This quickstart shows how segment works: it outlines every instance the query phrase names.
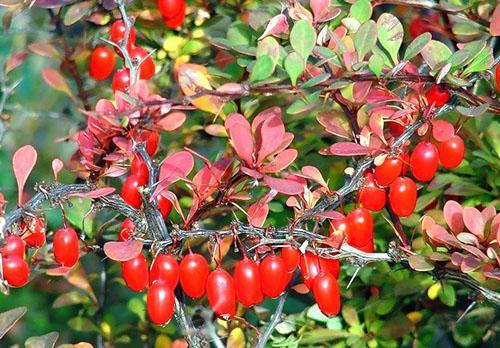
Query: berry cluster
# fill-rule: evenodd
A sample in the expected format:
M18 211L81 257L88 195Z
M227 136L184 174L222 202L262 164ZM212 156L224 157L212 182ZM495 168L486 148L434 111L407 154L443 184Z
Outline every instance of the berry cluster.
M184 21L185 17L186 9L186 0L157 0L157 5L163 20L167 27L171 29L176 29L181 26Z

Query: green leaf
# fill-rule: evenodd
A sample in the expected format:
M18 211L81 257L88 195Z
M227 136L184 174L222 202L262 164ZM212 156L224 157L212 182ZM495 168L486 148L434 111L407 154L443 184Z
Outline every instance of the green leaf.
M329 79L331 75L328 73L324 73L313 77L301 85L301 88L305 89L308 88L313 87Z
M337 317L329 318L327 321L326 325L328 329L337 331L341 331L343 328L342 322L340 317L339 316L335 316Z
M394 296L390 298L382 299L377 303L376 308L375 310L378 315L385 315L391 312L397 302L397 300Z
M452 55L451 50L444 43L435 40L431 40L421 51L422 56L426 62L432 70L437 69L442 65L447 62Z
M227 32L227 39L231 44L236 45L249 46L254 45L252 42L252 37L253 33L249 26L239 21L232 24L229 28Z
M316 32L313 26L306 20L302 19L295 23L291 31L290 36L290 42L293 49L302 56L302 58L306 61L309 56L314 48L316 41Z
M385 325L381 328L380 333L381 336L386 338L393 339L397 339L402 337L412 331L413 325L411 321L404 315L400 314L400 315L393 316L385 322Z
M19 307L0 313L0 338L1 340L4 336L15 324L27 311L27 307Z
M71 205L71 208L66 210L66 217L71 224L79 230L84 231L87 236L92 237L93 231L93 222L92 214L88 214L91 210L92 202L90 199L78 197L70 197L69 201Z
M374 54L370 57L369 62L369 68L377 77L381 76L383 67L384 67L384 63L383 59L380 55L376 54Z
M276 64L277 64L279 60L280 56L280 51L281 47L275 38L271 36L269 36L261 40L260 40L257 46L256 55L257 59L261 57L266 55L270 56L273 60L275 65Z
M145 322L146 320L146 307L144 301L139 298L135 297L132 297L128 302L127 307L130 311L138 316L141 321Z
M82 317L74 317L70 319L69 319L68 323L67 323L70 328L76 331L87 332L99 332L99 329L90 319Z
M25 341L25 348L53 348L60 334L56 332L52 332L42 336L31 337L29 338Z
M360 324L359 319L357 312L355 308L349 305L346 304L342 306L342 316L348 325L352 326L357 326Z
M276 331L280 333L282 335L287 335L295 331L296 331L296 327L295 323L288 321L282 321L276 325Z
M407 258L411 268L417 271L429 271L434 269L434 265L427 260L427 258L423 256L418 254L413 254L415 255L411 255Z
M393 15L389 13L383 13L377 21L378 39L383 48L388 51L393 63L396 64L398 63L398 53L402 43L404 34L403 27L399 20Z
M84 304L90 303L90 301L89 297L85 294L81 292L77 291L73 291L65 293L64 293L58 297L57 298L54 302L52 306L54 307L52 308L58 308L66 306L70 306L72 305L86 303Z
M367 53L371 52L377 41L377 26L373 20L369 20L361 25L355 35L354 40L354 44L358 55L359 61L363 61Z
M454 289L452 285L446 283L441 289L438 296L441 302L450 307L454 306L456 302L456 294Z
M493 47L484 47L481 51L468 66L464 71L463 76L467 76L472 73L477 72L481 72L485 71L489 69L493 66L494 61L493 52Z
M302 73L305 68L305 63L301 55L296 52L291 52L286 58L284 63L285 69L287 72L291 80L292 84L292 85L296 86L297 79Z
M416 206L415 210L416 212L420 212L438 197L443 193L439 190L435 190L425 194L421 195L418 197Z
M70 6L67 11L63 19L64 25L69 26L74 24L84 17L92 8L96 3L93 1L82 1Z
M263 55L256 60L254 65L250 74L250 81L255 82L264 80L272 75L274 71L275 67L274 61L271 57L267 55Z
M352 5L349 13L349 17L351 17L355 18L361 23L363 23L367 21L371 18L372 14L372 6L370 0L358 0Z
M292 115L298 114L310 111L316 107L316 103L318 102L321 90L317 92L313 93L299 99L298 99L290 105L287 109L287 113L291 115Z
M317 304L313 304L307 311L307 317L316 321L325 323L328 321L328 317L323 314L319 308Z
M489 103L484 103L486 104L477 105L479 106L466 107L460 105L456 107L456 110L461 114L468 117L475 117L483 115L488 109L489 107Z
M404 58L402 58L406 61L407 61L411 59L420 53L425 46L431 41L432 37L432 36L429 32L425 32L413 40L408 46L405 52Z

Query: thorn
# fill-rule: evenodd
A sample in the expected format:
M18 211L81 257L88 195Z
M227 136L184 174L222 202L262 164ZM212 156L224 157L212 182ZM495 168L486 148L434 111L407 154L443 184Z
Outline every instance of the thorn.
M459 323L472 309L477 303L476 301L473 301L460 316L455 323L455 325Z
M349 289L354 280L361 269L361 267L357 267L357 268L354 273L349 282L350 283L348 283L346 288Z

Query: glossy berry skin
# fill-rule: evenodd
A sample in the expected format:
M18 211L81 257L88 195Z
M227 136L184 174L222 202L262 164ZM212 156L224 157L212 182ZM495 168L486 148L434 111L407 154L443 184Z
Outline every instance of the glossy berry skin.
M57 231L54 236L53 243L53 248L55 260L61 265L67 267L72 267L78 262L79 256L79 241L78 236L76 232L73 228L70 227L66 228L62 228Z
M439 160L439 155L437 147L433 143L426 141L420 141L414 149L412 154L410 158L410 164L412 172L413 177L418 180L423 182L430 181L434 177L436 172L438 168Z
M439 156L439 160L442 166L447 169L451 169L455 168L460 165L464 157L465 153L465 145L461 137L457 135L453 135L450 139L439 144L439 150L438 148Z
M329 317L335 316L339 313L341 305L340 296L340 289L336 278L331 274L323 272L318 274L314 281L312 292L315 300L318 306L322 313Z
M373 240L372 240L365 245L361 247L358 247L358 249L364 252L369 253L373 253L374 251L374 244Z
M285 263L287 271L291 272L295 271L298 266L300 259L300 251L296 248L291 246L289 247L283 247L281 250L281 257Z
M500 64L497 64L495 68L495 77L497 93L500 93Z
M118 91L127 92L129 88L130 84L130 74L129 69L125 68L123 68L118 70L113 74L112 83L112 87L113 91Z
M135 227L131 219L127 218L126 218L122 224L119 231L118 240L121 241L125 241L131 239L132 234L135 228Z
M112 73L114 69L115 63L115 58L113 50L111 48L104 46L97 46L92 53L90 58L89 69L89 75L94 79L98 81L104 80L108 78Z
M173 206L169 199L160 194L157 199L157 203L162 216L164 219L169 215L171 211Z
M15 287L19 287L23 286L28 282L30 270L28 265L24 259L14 255L6 257L2 257L2 264L3 276L10 286Z
M404 217L408 216L412 214L416 206L417 196L417 188L415 182L411 179L407 177L399 177L391 184L389 192L389 200L391 208L396 215L400 217Z
M146 305L149 318L152 323L158 325L163 325L168 323L174 314L175 300L173 289L164 283L158 282L152 285L148 290L146 300Z
M157 150L160 141L160 137L158 132L154 131L154 132L145 133L147 138L146 139L146 150L150 156L153 156Z
M271 254L263 259L260 264L261 288L264 295L268 297L273 298L278 297L285 289L288 281L287 268L285 261L279 256L274 254Z
M149 53L144 48L136 46L132 48L130 52L130 56L132 60L138 62L142 62L139 68L139 78L145 80L149 80L154 76L155 70L155 65L153 60L151 56L148 56Z
M352 246L357 248L365 246L369 242L373 239L373 219L368 209L364 208L358 208L351 211L347 216L347 220L349 228L347 235L347 243Z
M149 178L149 171L146 164L142 158L141 156L137 155L136 154L131 162L131 167L130 171L132 175L136 175L141 176L147 178Z
M314 280L319 273L323 272L332 274L334 277L338 277L339 272L340 268L340 264L338 260L322 258L310 252L306 252L305 254L301 255L299 266L302 277L305 285L310 289L312 289Z
M407 174L410 168L410 157L409 153L405 152L405 153L400 154L399 158L400 158L402 165L401 175L404 176Z
M141 252L139 255L132 259L124 262L121 264L122 268L122 276L127 286L132 290L136 292L139 292L147 288L148 284L148 277L149 271L147 262L145 257Z
M230 319L235 315L236 307L236 295L234 281L230 274L222 268L217 268L209 274L206 283L206 288L207 298L210 306L216 315L220 318L226 320Z
M206 287L207 278L210 272L208 263L202 255L194 253L189 253L184 257L180 263L180 281L183 291L189 296L193 298L200 298L204 295Z
M433 105L435 107L440 107L444 105L448 102L450 98L450 94L448 90L444 87L441 85L432 85L425 93L426 98L429 105Z
M26 245L20 236L16 235L8 235L5 240L5 244L0 250L0 254L4 257L14 256L19 258L24 259L25 255L25 251Z
M174 30L175 29L179 28L181 26L185 19L185 2L182 11L175 16L169 19L167 19L164 17L163 19L167 27Z
M126 29L126 28L125 24L123 20L116 20L112 25L110 29L110 37L111 41L117 44L119 44L120 41L125 39ZM127 47L130 51L131 46L135 44L136 38L136 33L134 28L132 27L130 30L128 42Z
M365 177L364 186L360 189L358 194L359 200L362 206L372 211L379 211L384 208L386 201L386 194L385 190L379 187L375 181L374 177L372 173L368 173Z
M258 304L263 298L263 294L261 290L261 280L259 266L256 262L246 257L236 263L233 274L236 296L237 301L243 305L249 307Z
M150 270L149 279L150 285L159 282L163 283L173 290L177 285L179 281L179 265L176 260L175 257L169 254L159 254L154 260Z
M146 177L137 175L130 175L125 181L122 188L121 195L125 202L135 208L139 208L141 206L142 202L141 196L138 190L139 187L146 185L148 180Z
M390 157L388 156L380 166L375 166L374 175L376 180L379 185L384 186L388 186L396 178L401 175L402 167L402 161L397 157Z
M164 19L170 19L176 16L182 12L185 11L185 0L157 0L157 3L158 9L160 13Z
M346 234L347 234L348 227L347 218L348 217L344 216L340 218L331 219L330 222L329 233L329 237L333 236L336 231L341 233L345 235Z

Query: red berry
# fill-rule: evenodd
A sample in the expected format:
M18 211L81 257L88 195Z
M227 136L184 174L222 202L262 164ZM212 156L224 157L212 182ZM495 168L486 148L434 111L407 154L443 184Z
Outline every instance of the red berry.
M185 2L183 8L176 16L169 19L168 19L164 17L163 19L167 27L174 30L175 29L179 28L181 26L185 19Z
M139 187L147 184L148 180L146 177L137 175L130 175L125 181L122 188L121 195L125 202L135 208L139 208L142 203L141 195L138 190Z
M440 107L444 105L448 102L450 98L450 94L448 90L443 86L438 84L439 85L434 85L429 88L425 93L426 98L429 105L432 105L436 107Z
M439 156L437 147L433 143L426 141L422 141L415 147L410 159L410 164L413 176L420 181L430 181L434 176L438 168L439 160Z
M235 315L236 307L236 296L234 283L233 279L229 273L223 269L217 268L209 274L206 283L206 289L209 305L217 316L222 319L227 320L231 318Z
M97 46L92 53L90 59L89 68L89 72L90 76L96 80L104 80L108 78L114 70L115 62L115 58L113 50L111 48L104 46Z
M278 255L273 254L264 258L261 262L259 267L260 271L261 279L261 286L262 292L265 296L273 298L277 297L285 290L288 280L287 271L287 267L285 261Z
M345 235L347 234L348 226L347 219L348 218L344 216L340 218L335 218L330 220L329 234L330 238L333 234L334 236L335 231L338 231Z
M124 262L121 264L122 268L122 276L126 284L130 289L134 291L139 292L147 288L148 284L148 277L149 271L147 262L145 257L141 252L139 255L132 259Z
M258 264L247 257L245 257L236 263L233 274L235 286L236 298L242 305L249 307L258 304L263 297L261 289L261 278Z
M114 74L112 80L112 87L113 91L118 91L127 92L130 85L130 74L129 69L125 68L124 68L117 70Z
M63 266L68 267L72 267L78 262L79 256L79 249L78 236L76 232L73 228L69 227L70 228L62 228L57 231L54 236L53 244L54 256L56 261Z
M167 254L159 254L155 259L152 264L149 276L149 280L150 284L157 282L163 283L171 289L175 289L178 283L179 279L179 266L174 256Z
M209 266L207 261L202 255L194 253L188 253L180 263L180 281L183 291L189 296L193 298L200 298L204 295L206 286L207 279L209 272Z
M135 155L131 163L131 169L130 171L132 175L136 175L144 177L149 178L149 171L147 166L145 162L141 156L139 155Z
M299 266L302 277L305 285L310 289L312 289L314 278L321 272L329 273L336 277L339 275L340 264L338 260L322 258L310 252L306 252L305 254L301 255Z
M391 184L389 192L389 200L391 208L396 215L401 217L405 217L411 215L416 207L417 193L417 189L416 185L414 181L407 177L399 177Z
M25 247L26 247L25 243L20 236L16 235L10 235L6 237L5 241L5 245L1 248L0 253L1 255L5 257L14 256L24 259L25 255Z
M365 246L368 243L373 239L373 219L368 209L362 208L358 208L351 211L347 216L347 220L349 228L347 234L347 243L352 246L357 248Z
M500 63L496 65L495 70L495 77L497 92L500 93Z
M454 134L450 139L439 144L439 159L442 166L447 169L451 169L455 168L460 165L464 157L465 153L465 146L463 141L460 136Z
M410 168L410 157L409 153L406 152L401 154L400 155L399 157L402 163L402 166L401 175L404 176L407 174Z
M298 266L300 259L300 252L297 248L290 246L288 247L283 247L281 250L281 257L284 261L288 272L292 272L295 271Z
M154 76L155 70L155 65L153 60L151 56L148 56L148 52L144 48L135 46L131 49L130 54L131 60L140 63L139 72L139 78L145 80L149 80Z
M382 164L378 166L375 166L374 174L378 184L382 186L386 186L390 184L396 178L401 175L402 167L403 163L399 157L386 157Z
M386 191L378 186L375 181L372 173L368 173L365 177L364 185L359 191L359 202L366 208L373 211L378 211L384 208L386 201Z
M159 133L155 131L150 133L146 141L146 150L150 156L153 156L156 151L157 151L160 139Z
M22 238L25 242L28 247L37 248L42 247L45 243L46 239L44 222L43 219L37 216L38 217L33 217L21 222L20 226L23 234Z
M119 44L120 41L125 39L126 29L126 28L125 24L123 20L116 20L112 25L110 29L110 37L111 41L117 44ZM136 40L136 35L135 30L132 26L130 29L128 42L127 47L130 51L130 48L134 45Z
M126 218L122 224L119 231L118 240L121 241L125 241L131 239L135 227L131 219L127 218Z
M160 282L152 284L147 293L146 303L148 315L152 323L159 325L163 325L169 322L172 317L174 312L175 302L175 298L174 294L173 289L164 283Z
M322 272L315 278L312 291L315 300L323 314L330 317L338 314L340 310L340 289L336 278L331 274Z
M185 0L157 0L158 9L160 12L163 18L168 19L172 18L176 16L180 13L185 10Z
M426 32L429 32L430 24L429 22L419 17L417 17L411 21L408 28L410 36L413 39Z
M171 211L173 206L170 200L162 195L160 194L157 199L157 203L162 216L164 219L169 215Z
M2 266L3 278L7 281L10 286L15 287L19 287L24 286L27 282L29 278L29 272L30 274L29 266L23 258L13 255L6 257L2 257Z
M364 246L356 248L367 253L373 253L374 251L374 244L372 239L371 241Z

